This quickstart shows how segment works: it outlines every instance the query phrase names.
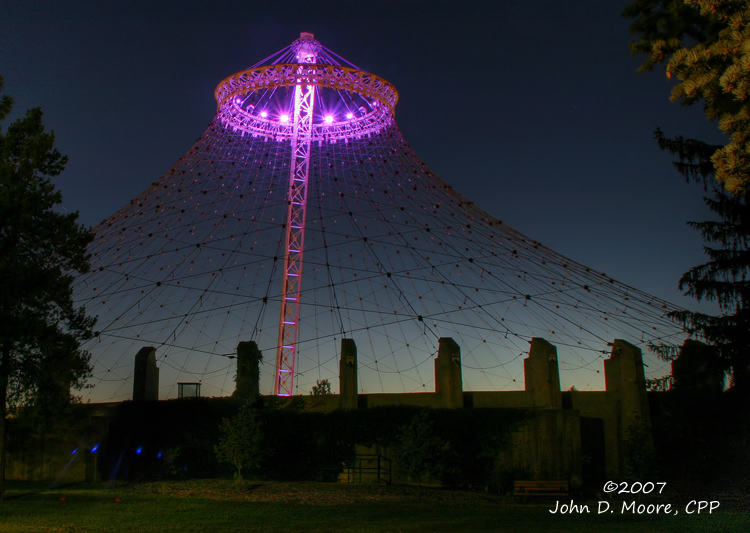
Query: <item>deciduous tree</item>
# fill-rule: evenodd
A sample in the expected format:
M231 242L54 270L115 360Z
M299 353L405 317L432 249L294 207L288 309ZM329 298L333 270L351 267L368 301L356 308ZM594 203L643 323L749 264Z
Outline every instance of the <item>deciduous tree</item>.
M413 481L419 483L426 477L439 479L444 473L446 469L446 451L447 443L435 434L434 428L427 409L422 409L414 416L408 424L400 428L392 451L399 470Z
M257 472L268 453L263 446L264 436L264 428L262 420L257 410L252 407L252 403L247 403L230 419L224 418L220 427L221 439L214 448L218 461L231 464L236 469L234 477L239 484L243 481L243 472Z
M324 379L320 380L316 380L316 385L312 386L311 393L313 396L324 395L328 395L332 394L331 391L331 385L329 379Z

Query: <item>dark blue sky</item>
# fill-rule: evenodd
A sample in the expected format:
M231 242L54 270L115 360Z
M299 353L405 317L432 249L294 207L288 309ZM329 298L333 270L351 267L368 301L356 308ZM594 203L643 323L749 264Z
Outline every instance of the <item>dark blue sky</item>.
M32 106L44 109L46 126L56 132L58 148L71 158L66 171L57 179L66 209L80 211L82 221L92 226L124 205L175 164L210 122L216 109L212 91L222 79L263 59L295 40L301 31L312 32L322 44L357 65L392 82L401 95L395 116L408 142L434 172L469 200L528 236L577 261L642 290L693 309L696 302L681 295L676 284L682 272L704 260L699 236L684 223L709 217L697 186L686 185L651 138L656 125L670 135L694 136L718 144L724 139L698 108L685 108L669 102L670 85L662 70L644 75L634 73L640 60L629 55L629 21L619 16L626 2L594 0L572 2L544 1L227 1L32 1L0 3L0 72L15 103L13 118Z

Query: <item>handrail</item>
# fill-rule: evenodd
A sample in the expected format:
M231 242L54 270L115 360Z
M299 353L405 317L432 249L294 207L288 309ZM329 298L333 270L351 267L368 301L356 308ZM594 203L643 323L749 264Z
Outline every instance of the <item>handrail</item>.
M391 460L379 454L356 454L353 467L345 469L346 483L362 483L363 474L375 474L378 483L390 484L392 479L391 474Z

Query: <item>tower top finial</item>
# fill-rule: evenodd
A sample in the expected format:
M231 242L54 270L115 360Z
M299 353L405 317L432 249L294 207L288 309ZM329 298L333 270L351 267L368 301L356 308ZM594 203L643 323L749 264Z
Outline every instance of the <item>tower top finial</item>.
M299 39L295 42L297 49L296 54L295 54L297 62L302 63L317 63L317 56L321 49L321 45L314 38L313 34L311 33L302 32Z

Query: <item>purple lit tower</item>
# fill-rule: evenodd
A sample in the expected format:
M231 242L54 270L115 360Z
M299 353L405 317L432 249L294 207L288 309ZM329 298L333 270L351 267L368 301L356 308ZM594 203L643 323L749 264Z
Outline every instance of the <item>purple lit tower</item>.
M266 357L261 369L261 392L282 395L307 393L319 378L337 382L340 340L347 337L357 342L359 387L364 392L418 392L434 390L433 368L439 337L452 337L462 350L464 390L511 390L523 388L523 363L532 337L543 337L558 347L563 387L603 389L602 369L608 343L619 337L643 348L650 377L668 374L668 365L648 351L648 347L674 345L684 339L679 328L664 316L673 307L551 251L474 206L431 172L403 140L393 117L398 94L386 80L361 70L324 47L306 32L299 39L273 56L222 81L216 90L218 113L204 134L175 166L130 203L96 227L96 240L91 244L92 271L77 282L76 297L98 321L98 336L87 345L95 368L85 399L108 402L130 398L134 355L144 346L155 347L161 376L160 398L175 397L177 381L200 381L205 396L231 395L236 368L233 356L240 341L254 340Z

